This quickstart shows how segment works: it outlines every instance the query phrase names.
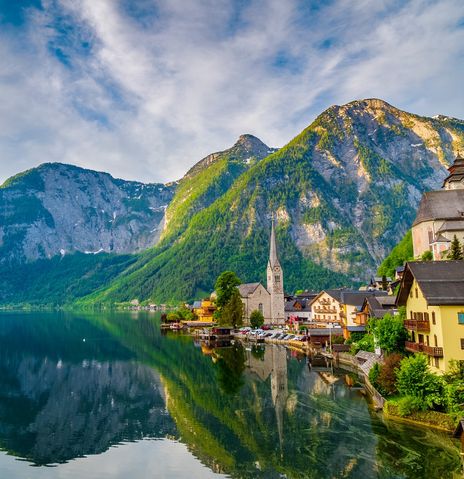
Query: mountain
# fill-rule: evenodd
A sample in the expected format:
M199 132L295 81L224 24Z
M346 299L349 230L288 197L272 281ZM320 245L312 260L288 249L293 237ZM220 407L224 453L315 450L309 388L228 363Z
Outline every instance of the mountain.
M277 238L286 290L356 285L366 280L411 227L422 192L439 187L457 151L464 146L464 121L440 115L432 118L407 113L379 99L367 99L330 107L303 131L280 150L271 149L252 135L243 135L232 148L208 156L199 162L179 181L172 185L146 185L114 179L109 175L62 165L45 165L8 180L0 190L0 201L3 206L0 227L2 262L59 255L49 261L29 262L2 275L0 302L33 301L69 302L81 297L79 304L110 303L135 299L161 302L192 299L211 291L217 276L225 269L235 270L244 282L265 280L271 212L278 217ZM67 252L101 250L115 253L143 251L133 256L94 255L89 259ZM407 240L405 248L395 256L407 254ZM19 281L25 285L18 294Z
M175 185L151 184L115 179L111 175L58 163L47 163L13 177L0 186L0 264L14 264L76 252L91 253L131 253L143 250L157 243L163 227L165 210L174 195Z
M209 155L193 166L180 181L173 199L166 212L166 219L165 228L162 235L163 239L177 236L186 228L191 217L196 213L210 205L227 191L239 176L263 158L276 151L276 149L270 148L257 138L248 134L240 136L236 143L229 149Z
M211 290L218 274L225 269L235 270L243 281L264 280L271 212L276 212L278 219L278 240L286 287L290 291L296 288L321 288L331 286L355 284L368 278L395 244L401 239L412 224L419 199L424 191L439 187L455 154L464 144L464 121L443 116L429 118L405 112L381 100L368 99L330 107L307 128L283 148L254 163L233 182L226 192L208 206L193 214L192 209L181 223L187 226L173 242L167 241L148 251L110 286L91 295L83 302L109 302L134 299L145 300L151 298L159 301L189 299ZM176 219L168 218L168 226L175 223ZM189 187L195 187L193 178Z

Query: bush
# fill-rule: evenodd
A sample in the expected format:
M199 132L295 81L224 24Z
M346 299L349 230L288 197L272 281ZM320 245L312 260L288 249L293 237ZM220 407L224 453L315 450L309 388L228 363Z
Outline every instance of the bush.
M397 410L400 416L405 417L403 416L408 416L415 412L420 410L424 410L423 404L421 400L416 397L412 396L407 396L400 398L397 402Z
M355 354L361 350L370 352L374 352L374 339L372 335L370 334L365 334L362 339L357 342L352 343L352 345L350 351L351 354Z
M379 389L378 386L378 378L380 374L381 370L381 367L379 363L375 363L370 370L368 375L370 383L377 389Z
M444 383L441 378L431 373L428 369L426 356L422 354L416 354L410 357L402 359L400 367L397 371L397 380L396 384L398 392L403 396L413 396L419 400L423 409L432 409L445 405L444 388Z

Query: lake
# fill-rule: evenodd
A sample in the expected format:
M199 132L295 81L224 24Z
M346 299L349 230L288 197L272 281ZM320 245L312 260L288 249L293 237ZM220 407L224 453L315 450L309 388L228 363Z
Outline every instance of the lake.
M447 434L385 420L371 408L350 373L332 368L330 364L299 355L280 346L223 348L214 350L176 333L161 334L158 315L147 313L0 313L0 477L25 479L112 478L325 478L460 478L461 463L458 443Z

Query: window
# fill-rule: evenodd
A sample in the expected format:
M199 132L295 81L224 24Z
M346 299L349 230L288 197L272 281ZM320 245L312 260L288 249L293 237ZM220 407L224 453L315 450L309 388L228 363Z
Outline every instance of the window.
M434 358L434 362L435 368L437 368L438 370L439 366L439 358L437 357Z
M434 333L434 346L437 347L438 347L437 337Z
M425 321L429 321L429 314L430 313L426 312L424 314L424 319Z
M418 289L416 286L415 291L415 297L418 298Z
M280 282L280 275L276 275L275 278L275 282Z
M263 313L263 304L261 303L260 302L258 307L261 314Z
M430 346L429 337L427 334L426 338L426 342L427 346Z
M462 313L458 313L458 323L460 324L464 324L464 312L460 312Z
M461 345L461 349L464 349L464 338L461 338L460 341Z
M435 325L436 323L435 312L432 312L432 324Z
M410 319L413 320L414 318L412 310L410 313Z

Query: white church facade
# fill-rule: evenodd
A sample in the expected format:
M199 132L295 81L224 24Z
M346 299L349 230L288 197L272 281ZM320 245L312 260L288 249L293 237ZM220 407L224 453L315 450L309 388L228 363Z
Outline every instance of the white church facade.
M267 289L260 283L251 283L243 284L238 287L244 308L244 323L249 325L249 319L252 312L256 310L260 311L264 315L264 324L283 325L285 322L283 276L283 271L278 258L275 236L274 220L272 220L271 234L270 239L270 250L269 259L267 267Z

